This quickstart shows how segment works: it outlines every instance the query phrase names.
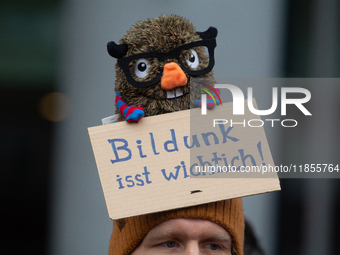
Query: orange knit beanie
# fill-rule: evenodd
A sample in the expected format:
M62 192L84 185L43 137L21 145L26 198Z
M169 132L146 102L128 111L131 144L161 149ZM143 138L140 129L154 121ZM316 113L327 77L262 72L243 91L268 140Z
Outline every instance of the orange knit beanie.
M244 220L242 202L241 198L213 202L206 204L183 208L133 217L115 221L112 235L110 240L109 255L128 255L136 248L146 235L154 226L170 219L183 218L204 219L215 223L226 229L231 236L233 241L233 246L237 253L237 255L243 255L244 233Z

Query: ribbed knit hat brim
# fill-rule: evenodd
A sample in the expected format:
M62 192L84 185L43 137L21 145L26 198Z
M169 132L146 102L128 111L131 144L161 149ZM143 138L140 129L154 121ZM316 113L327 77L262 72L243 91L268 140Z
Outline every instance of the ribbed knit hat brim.
M117 221L114 221L114 226L112 235L110 240L109 255L129 255L139 244L150 230L155 226L165 221L172 219L183 218L202 219L211 221L221 226L228 231L232 238L233 242L233 246L238 255L243 255L244 233L244 218L241 198L227 200L183 208L167 211L132 217Z

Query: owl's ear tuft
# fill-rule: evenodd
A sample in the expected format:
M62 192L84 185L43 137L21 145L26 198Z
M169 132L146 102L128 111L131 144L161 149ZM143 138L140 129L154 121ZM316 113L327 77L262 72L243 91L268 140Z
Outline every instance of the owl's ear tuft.
M127 44L120 44L118 45L114 42L112 41L107 43L107 50L110 55L111 56L115 58L121 58L127 53L128 49L128 48Z
M213 39L217 37L217 33L218 33L217 29L214 27L209 27L206 31L202 32L195 32L203 39Z

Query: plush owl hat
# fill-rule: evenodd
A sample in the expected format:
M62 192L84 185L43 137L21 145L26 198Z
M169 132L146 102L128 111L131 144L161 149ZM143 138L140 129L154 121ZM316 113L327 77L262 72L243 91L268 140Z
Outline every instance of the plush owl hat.
M117 109L115 110L121 114L120 120L125 120L128 116L127 111L132 111L126 108L130 106L139 107L140 110L144 110L145 116L149 116L182 110L190 109L190 100L195 100L192 93L190 97L190 86L192 77L203 78L213 78L213 74L212 69L214 65L214 50L216 43L217 29L212 27L204 32L196 32L194 27L187 19L173 15L164 15L158 18L150 19L139 22L128 31L125 36L121 39L119 44L112 42L108 42L108 51L111 56L117 58L115 89L119 98L116 97Z

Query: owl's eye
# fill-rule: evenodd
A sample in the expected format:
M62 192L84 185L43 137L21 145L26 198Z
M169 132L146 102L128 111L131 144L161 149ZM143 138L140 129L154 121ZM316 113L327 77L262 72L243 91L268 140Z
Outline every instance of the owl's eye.
M190 49L190 54L188 54L187 63L190 67L196 69L198 67L199 63L199 59L196 51L192 49Z
M144 78L146 77L148 73L148 69L150 68L150 64L148 60L144 59L139 59L135 64L134 69L135 75L139 78Z

